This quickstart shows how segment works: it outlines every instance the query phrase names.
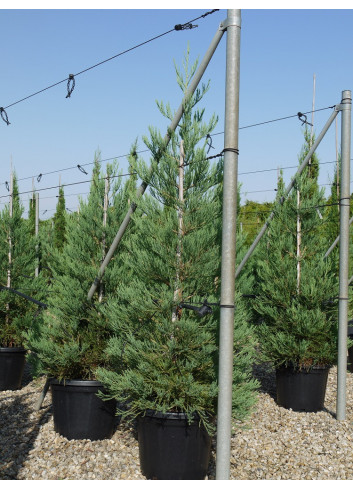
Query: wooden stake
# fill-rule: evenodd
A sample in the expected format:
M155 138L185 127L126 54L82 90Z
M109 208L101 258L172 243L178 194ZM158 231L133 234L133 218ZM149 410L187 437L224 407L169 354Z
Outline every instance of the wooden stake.
M39 195L38 191L35 195L35 227L36 247L36 260L35 277L38 277L39 273L39 247L38 243L39 225Z
M297 293L299 296L300 292L301 270L301 264L300 260L301 254L301 223L299 211L300 205L300 193L298 189L297 192Z
M337 199L338 205L337 203L338 209L338 213L340 212L339 197L340 199L339 180L340 176L339 175L339 163L338 144L338 127L337 120L336 118L335 125L335 136L336 142L335 140L336 146L336 187Z
M184 183L184 163L185 157L183 144L183 140L181 140L180 145L179 173L179 183L178 188L179 192L178 196L179 200L178 219L178 244L176 258L177 265L176 280L176 284L177 286L174 292L174 302L181 302L181 290L178 285L179 283L180 275L179 271L180 271L181 258L182 248L183 226L183 213L184 191L183 185ZM175 322L177 319L177 308L175 308L172 315L172 322Z
M108 205L109 199L108 199L110 187L110 179L107 173L105 180L105 191L104 195L103 214L103 227L106 228L107 224L107 217ZM104 231L102 247L102 263L106 255L106 232ZM103 298L104 286L102 282L100 282L99 302L101 302Z

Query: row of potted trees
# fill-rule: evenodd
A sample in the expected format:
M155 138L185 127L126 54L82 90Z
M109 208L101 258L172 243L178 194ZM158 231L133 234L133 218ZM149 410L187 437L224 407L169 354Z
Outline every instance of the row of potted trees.
M7 219L5 210L1 217L3 250L13 249L11 267L5 251L1 254L2 274L10 267L13 289L26 288L28 295L44 298L49 308L36 315L35 305L8 291L1 291L1 342L4 348L18 347L27 352L34 375L47 375L51 385L55 430L68 438L103 439L113 434L116 415L137 424L141 469L147 478L170 479L203 479L207 472L211 441L217 415L218 344L222 188L222 161L212 165L207 157L205 138L214 130L217 120L214 116L208 123L203 122L204 112L196 107L209 88L204 85L185 106L185 113L166 151L161 135L153 128L145 142L152 153L153 176L143 161L137 157L135 144L129 159L131 176L123 186L116 164L108 165L104 174L96 157L88 200L80 202L80 211L66 218L65 245L49 251L50 284L43 274L35 279L27 269L34 258L25 252L19 260L21 273L15 273L16 253L25 248L13 244L24 237L25 227L17 194L18 211ZM337 287L337 257L334 253L328 260L321 259L329 245L320 232L321 219L316 210L324 200L311 169L297 183L297 188L280 207L248 270L237 283L234 331L233 416L236 421L246 419L255 404L258 382L252 377L252 368L260 348L261 360L271 361L277 371L277 403L296 410L315 411L322 408L328 368L336 362L337 324L335 294ZM135 200L137 175L149 183L150 192L140 199L132 221L92 300L87 301L87 293L127 208ZM185 74L177 69L177 81L184 94L197 64L190 65L188 52L184 60ZM324 371L320 392L308 403L301 393L304 385L312 394L318 390L320 371ZM237 256L240 260L244 251L242 233L238 229ZM173 115L170 106L159 103L160 112L170 120ZM245 293L255 293L256 299L250 302ZM31 277L24 285L22 274ZM283 189L279 181L278 200Z

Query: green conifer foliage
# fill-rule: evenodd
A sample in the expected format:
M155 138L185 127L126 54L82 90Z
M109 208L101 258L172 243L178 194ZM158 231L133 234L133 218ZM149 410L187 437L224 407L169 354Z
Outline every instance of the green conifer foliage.
M65 204L64 190L61 185L59 189L59 194L58 201L55 214L53 219L54 223L53 246L60 251L62 251L64 245L66 240L66 213L67 215Z
M271 223L268 233L259 247L257 270L258 280L257 286L259 295L255 302L255 310L262 319L262 323L256 328L264 356L277 367L283 365L293 365L297 368L308 368L314 365L330 365L336 362L337 340L337 298L338 292L337 271L337 261L334 255L325 260L324 256L330 242L322 233L323 222L318 211L325 202L323 190L318 190L316 173L312 174L312 168L307 168L297 182L296 186L282 205L277 207L276 215ZM298 216L300 223L300 246L298 251ZM300 198L298 207L298 189Z
M203 121L204 112L196 107L209 87L203 86L185 106L185 113L176 132L171 134L171 144L166 150L161 133L150 127L150 136L145 142L153 154L152 164L154 171L152 175L141 160L136 167L141 177L149 182L150 195L145 195L139 202L134 217L135 228L128 241L130 274L107 305L106 314L113 333L107 351L113 368L107 369L100 368L97 372L98 377L110 391L110 396L128 404L120 412L125 417L141 415L147 410L186 412L190 418L197 412L207 428L211 430L210 420L216 413L218 385L217 381L219 308L213 305L213 313L201 316L180 304L201 306L204 300L219 302L220 290L220 242L221 208L219 183L219 167L206 159L206 135L214 130L217 120L213 115L208 123ZM246 416L255 401L254 392L256 384L250 377L253 348L252 332L248 327L245 309L238 295L238 304L234 345L235 349L234 374L234 416L239 419ZM197 65L189 63L189 52L184 59L184 76L176 69L178 83L184 94ZM181 141L184 153L183 196L179 199L180 181L179 176ZM158 103L160 112L170 120L174 115L169 104Z
M35 241L29 221L23 218L24 208L20 201L16 174L13 180L12 217L9 204L1 211L0 218L0 285L11 288L38 300L42 300L43 289L40 279L34 279L34 272L36 264L35 255ZM5 289L0 289L0 346L22 346L26 332L35 321L34 317L38 307L28 300ZM11 262L9 262L9 251L11 251Z
M94 379L94 372L97 367L105 364L105 356L104 352L110 331L105 318L102 314L102 308L107 294L111 294L118 285L124 265L118 252L114 256L92 301L87 301L87 295L107 250L114 238L117 224L121 221L127 205L121 183L121 178L117 178L117 163L107 165L106 174L101 173L98 154L96 155L90 191L86 202L81 200L79 213L72 214L66 223L66 241L61 251L54 249L49 265L53 275L48 300L49 307L42 324L27 336L28 345L34 354L31 360L36 374L43 374L60 379ZM105 182L108 178L109 184L109 200L107 208L106 225L104 225L104 204Z

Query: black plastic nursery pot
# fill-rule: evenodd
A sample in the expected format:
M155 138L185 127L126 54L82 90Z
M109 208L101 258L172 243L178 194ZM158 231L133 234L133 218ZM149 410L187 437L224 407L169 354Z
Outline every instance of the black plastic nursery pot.
M292 367L281 367L276 370L276 378L277 404L282 407L296 411L315 412L323 409L326 390L329 367L315 367L308 369L297 370Z
M22 378L25 364L26 356L27 351L23 348L19 347L0 347L0 390L17 390L21 388Z
M211 438L202 424L199 423L199 418L195 418L193 422L189 424L185 413L164 413L147 410L145 415L139 417L137 426L141 472L147 479L170 480L201 480L206 477L209 462L211 445Z
M105 392L102 385L99 381L77 380L71 380L59 381L53 378L50 383L52 394L53 415L55 431L68 439L81 439L100 440L109 438L113 435L115 423L116 400L104 401L97 396L98 391Z

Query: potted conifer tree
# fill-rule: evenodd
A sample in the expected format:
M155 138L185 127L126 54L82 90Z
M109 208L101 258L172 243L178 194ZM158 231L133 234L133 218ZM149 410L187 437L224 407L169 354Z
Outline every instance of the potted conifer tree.
M106 313L113 331L106 352L110 359L110 368L98 368L97 375L110 393L105 398L114 398L126 404L119 412L124 418L137 421L141 471L149 479L203 479L207 472L217 401L218 334L219 308L208 305L219 300L221 202L220 167L211 165L206 156L206 136L215 128L216 118L203 123L203 111L194 107L204 95L208 87L203 86L185 106L185 112L177 131L171 135L170 147L162 152L163 140L156 130L150 129L150 139L145 141L155 158L153 162L154 172L150 179L146 165L141 164L136 168L142 179L148 178L151 193L140 200L134 215L134 233L130 235L128 243L130 274L107 304ZM234 416L239 419L246 416L255 401L256 382L251 379L251 366L253 355L253 341L244 306L237 296L238 303L234 345L236 352L234 367ZM185 77L176 69L178 84L184 93L196 67L196 63L190 66L188 52L184 61ZM170 120L173 116L170 106L159 103L160 112Z
M27 334L27 344L32 352L31 361L35 375L45 374L50 380L53 402L54 426L56 431L69 439L103 439L111 436L114 428L115 410L115 402L104 403L96 396L102 386L95 376L96 367L106 365L106 356L104 352L110 332L106 319L101 312L107 293L112 293L125 266L117 254L113 259L92 301L87 300L88 291L103 259L112 241L116 223L126 208L128 196L117 174L118 169L116 164L107 164L106 175L101 172L98 153L95 160L91 185L87 201L81 200L79 212L72 214L66 221L65 242L62 247L53 249L49 264L53 277L48 300L48 310L44 317L44 322Z
M10 199L10 204L5 206L0 215L0 347L0 390L13 390L20 389L25 362L26 349L24 347L24 336L28 330L38 319L36 314L38 306L23 296L41 299L43 289L40 278L35 278L36 259L35 254L35 240L29 225L29 221L23 218L24 206L20 203L16 174L13 174L12 182L9 188L12 195Z
M329 366L335 365L337 352L337 297L338 293L337 256L333 252L327 259L323 258L330 244L323 232L322 206L325 202L323 191L318 190L317 179L317 159L313 158L311 167L307 168L297 180L296 185L282 206L277 206L277 211L267 234L260 247L257 265L257 298L255 302L255 310L262 320L256 329L264 357L276 367L277 403L284 407L299 411L316 411L323 408ZM282 197L283 184L279 186L278 199ZM307 146L303 149L301 160L306 153ZM308 143L308 132L306 138Z

